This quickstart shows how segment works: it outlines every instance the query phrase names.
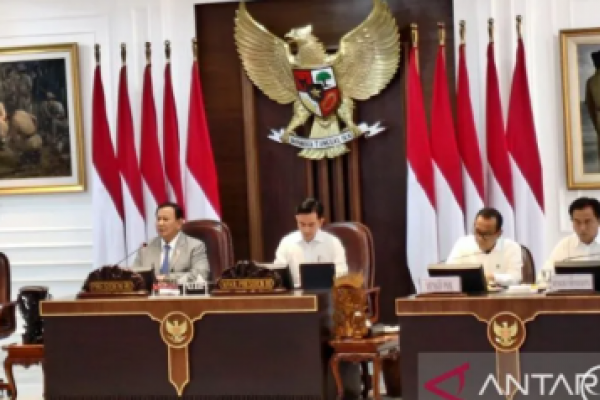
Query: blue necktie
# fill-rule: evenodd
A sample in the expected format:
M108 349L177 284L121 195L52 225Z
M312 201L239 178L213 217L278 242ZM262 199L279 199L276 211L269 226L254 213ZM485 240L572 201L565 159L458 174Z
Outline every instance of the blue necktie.
M169 272L169 255L170 247L167 243L164 246L164 256L161 268L161 274L166 276Z

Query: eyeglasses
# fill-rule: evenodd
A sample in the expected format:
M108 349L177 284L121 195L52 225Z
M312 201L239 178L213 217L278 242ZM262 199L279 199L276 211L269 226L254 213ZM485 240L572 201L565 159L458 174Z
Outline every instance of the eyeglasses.
M483 240L488 240L493 239L496 235L497 234L496 232L492 233L484 233L476 231L475 230L475 235L482 239Z

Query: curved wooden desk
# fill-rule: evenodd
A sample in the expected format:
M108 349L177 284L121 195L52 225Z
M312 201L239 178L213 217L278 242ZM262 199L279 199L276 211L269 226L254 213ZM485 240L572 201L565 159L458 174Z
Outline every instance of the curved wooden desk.
M547 360L545 367L550 371L559 371L562 365L553 365L553 354L564 353L585 354L600 353L600 295L561 296L496 294L486 296L443 298L413 297L396 299L396 310L401 328L402 357L401 361L403 394L407 399L428 398L439 398L423 392L424 385L436 378L423 366L426 361L439 354L438 363L454 354L467 360L481 356L483 366L500 377L508 371L516 371L520 376L541 359ZM465 392L474 380L466 377ZM526 398L517 393L513 400Z
M279 395L281 399L321 399L324 385L323 324L322 314L327 305L316 296L297 294L216 297L194 296L133 299L46 301L41 304L41 312L45 320L45 344L46 400L86 399L136 399L221 398L272 398Z

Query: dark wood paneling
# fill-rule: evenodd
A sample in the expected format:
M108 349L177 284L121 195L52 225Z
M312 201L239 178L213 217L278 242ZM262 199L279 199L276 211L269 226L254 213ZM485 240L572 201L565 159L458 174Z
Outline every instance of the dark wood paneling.
M351 144L352 153L346 156L343 213L353 220L362 220L373 232L376 255L376 284L382 287L381 305L383 321L394 321L394 298L409 293L413 288L406 264L406 178L403 67L391 83L378 97L357 104L357 122L373 123L380 120L387 130L370 139L362 138ZM198 39L207 110L219 176L224 218L233 231L236 259L249 256L249 218L246 187L240 71L241 67L233 39L234 18L238 3L196 5ZM263 250L265 259L271 259L280 237L294 228L293 211L298 202L313 192L319 197L323 191L330 193L331 204L341 206L339 196L342 188L330 183L340 176L340 170L332 164L327 173L330 186L323 188L321 180L326 174L316 162L309 168L306 161L297 156L298 149L276 143L267 138L270 129L286 126L291 116L291 106L280 105L268 99L259 90L254 89L255 116L261 201ZM342 36L362 22L371 10L372 2L367 0L262 0L248 3L249 12L273 33L281 37L292 28L309 24L327 48L335 48ZM420 66L427 112L429 113L437 40L437 22L445 22L447 29L447 49L453 49L452 0L387 0L397 20L404 41L408 40L407 29L411 22L419 23L420 43ZM454 82L454 51L447 50L448 82Z

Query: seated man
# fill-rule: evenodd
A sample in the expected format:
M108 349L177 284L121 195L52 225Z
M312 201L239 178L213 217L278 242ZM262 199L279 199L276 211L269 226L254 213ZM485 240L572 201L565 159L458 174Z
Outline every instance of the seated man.
M521 245L507 238L501 238L503 217L495 208L484 208L477 213L474 225L474 235L470 235L460 238L454 246L447 260L447 264L479 264L483 265L487 281L505 283L507 279L513 284L521 283L522 279L522 272L523 262Z
M316 200L310 198L303 201L297 208L295 216L298 230L289 234L282 239L276 251L276 264L284 264L289 265L295 286L300 287L300 264L317 262L330 263L335 263L336 271L336 276L345 275L348 271L346 260L345 251L339 239L335 236L321 230L324 221L322 204Z
M600 241L598 234L600 215L600 202L594 198L581 197L572 202L569 208L569 212L571 219L574 233L560 240L552 252L540 273L540 281L546 281L550 277L554 270L554 262L567 261L571 259L581 261L600 258Z
M298 230L289 234L282 239L276 251L276 264L289 264L295 286L299 287L301 282L299 265L306 262L334 262L336 269L336 276L347 275L348 269L344 247L337 237L321 230L324 220L323 216L324 208L320 202L310 197L301 203L297 208L295 216ZM358 365L346 362L341 362L339 367L344 389L344 400L360 399L361 387L360 370ZM332 400L337 399L337 390L331 368L329 368L327 379L327 399Z
M205 244L201 241L186 235L180 231L184 222L183 217L183 210L175 203L168 202L158 206L156 214L156 226L159 236L151 240L147 247L139 249L132 270L154 270L158 280L164 279L166 277L177 279L180 283L189 282L205 282L209 275L209 268Z

